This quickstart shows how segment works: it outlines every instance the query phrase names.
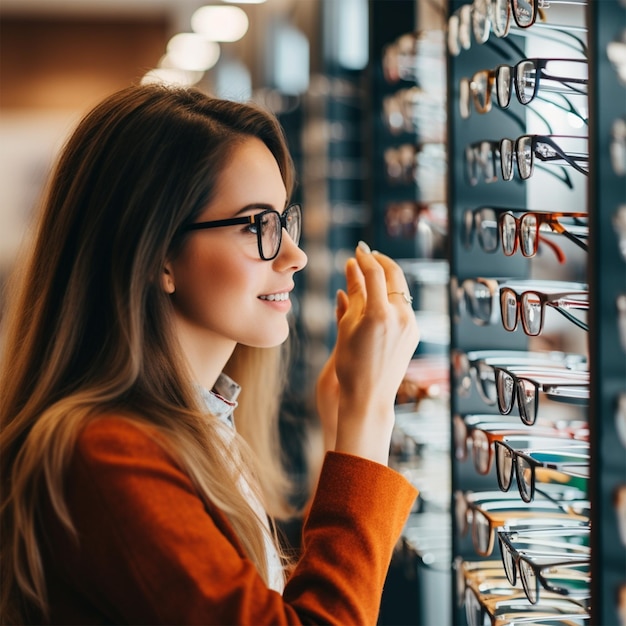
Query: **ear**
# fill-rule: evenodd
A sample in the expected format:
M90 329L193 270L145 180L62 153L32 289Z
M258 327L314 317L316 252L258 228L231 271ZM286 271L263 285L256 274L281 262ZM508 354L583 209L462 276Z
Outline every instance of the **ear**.
M163 271L161 277L162 287L165 292L171 295L175 292L175 286L172 268L170 263L168 262L163 266Z

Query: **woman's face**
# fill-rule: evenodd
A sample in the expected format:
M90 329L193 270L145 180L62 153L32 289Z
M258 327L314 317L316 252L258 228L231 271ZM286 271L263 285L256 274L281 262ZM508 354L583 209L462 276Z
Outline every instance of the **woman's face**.
M171 296L174 307L177 330L185 351L220 350L220 345L231 350L237 342L253 347L271 347L284 343L289 331L287 315L292 305L288 297L280 300L280 294L289 294L294 286L293 275L306 265L307 257L283 230L280 251L272 261L260 259L255 231L248 225L230 225L211 229L190 231L181 251L167 266L169 280L174 290ZM261 140L250 137L235 148L218 182L215 198L197 218L197 222L249 216L270 208L282 213L286 204L286 191L276 159Z

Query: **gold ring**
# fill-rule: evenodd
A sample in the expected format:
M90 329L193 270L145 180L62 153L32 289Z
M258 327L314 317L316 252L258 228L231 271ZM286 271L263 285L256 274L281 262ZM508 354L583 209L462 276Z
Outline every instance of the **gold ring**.
M407 304L412 304L413 299L410 295L405 292L397 291L391 291L393 292L388 292L387 296L396 295L400 295L403 297Z

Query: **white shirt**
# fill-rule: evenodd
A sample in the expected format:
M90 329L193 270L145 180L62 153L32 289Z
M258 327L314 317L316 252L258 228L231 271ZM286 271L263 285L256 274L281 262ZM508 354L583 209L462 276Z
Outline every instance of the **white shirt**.
M199 393L209 413L216 417L235 430L233 413L237 405L237 398L241 390L240 386L229 377L221 373L212 391L198 385ZM283 568L274 543L266 533L264 536L267 562L268 566L269 588L282 593L284 586ZM266 511L245 480L240 479L239 484L242 493L249 501L251 505L269 531L269 524Z

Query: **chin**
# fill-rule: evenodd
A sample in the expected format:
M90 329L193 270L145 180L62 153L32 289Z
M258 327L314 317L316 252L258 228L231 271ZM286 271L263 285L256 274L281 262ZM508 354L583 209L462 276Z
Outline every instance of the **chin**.
M290 334L288 325L283 332L277 332L275 326L272 331L267 333L262 336L258 336L254 338L251 338L247 341L243 341L240 343L244 343L250 347L261 348L272 348L280 346L286 342Z

